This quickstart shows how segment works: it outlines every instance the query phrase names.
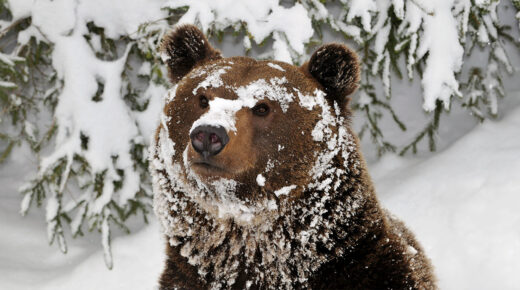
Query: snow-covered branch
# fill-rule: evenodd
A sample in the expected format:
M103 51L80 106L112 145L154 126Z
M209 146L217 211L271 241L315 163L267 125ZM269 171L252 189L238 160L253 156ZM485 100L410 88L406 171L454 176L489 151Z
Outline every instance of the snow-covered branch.
M475 0L342 0L338 2L313 0L288 1L176 0L88 0L9 0L1 2L0 37L0 163L22 142L28 144L38 159L38 171L21 190L25 194L20 210L24 215L32 205L45 206L49 240L57 242L62 250L66 252L65 231L70 230L73 236L82 235L84 227L101 232L107 266L112 264L109 247L111 226L116 225L124 229L126 218L138 212L148 215L150 190L147 169L147 150L168 85L167 74L157 49L162 36L175 24L190 23L198 25L204 32L217 37L230 32L241 40L246 52L253 47L272 43L271 53L262 56L302 65L320 37L323 29L337 31L350 40L362 59L363 76L358 95L354 97L354 107L364 113L365 119L360 133L371 137L379 153L398 150L403 153L416 150L422 139L428 140L429 148L435 148L434 136L443 112L460 103L479 119L497 115L500 98L504 96L502 75L514 72L504 42L518 42L519 35L510 35L498 15L499 6L512 4L520 21L520 1ZM422 98L422 110L430 114L431 121L405 148L398 148L386 139L378 123L388 113L402 131L407 128L391 105L393 79L404 75L409 79L420 78L423 91L410 92L411 97ZM465 62L475 46L487 54L486 61L478 64ZM463 79L460 72L468 65L468 79Z

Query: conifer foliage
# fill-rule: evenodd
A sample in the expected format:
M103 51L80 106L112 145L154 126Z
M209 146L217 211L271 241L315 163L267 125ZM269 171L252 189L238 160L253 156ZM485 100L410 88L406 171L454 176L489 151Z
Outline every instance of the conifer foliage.
M20 213L25 214L32 206L45 207L49 243L56 242L63 252L67 251L65 232L69 230L73 237L84 235L84 230L101 232L106 264L111 268L110 233L114 225L128 231L125 224L129 216L139 214L146 219L150 214L151 191L148 174L147 148L168 86L167 74L158 51L160 39L175 23L194 23L217 42L227 34L239 39L247 54L253 47L272 46L261 57L301 64L321 41L323 29L341 33L359 54L363 65L360 89L353 99L354 108L365 116L360 136L370 137L380 154L389 151L402 153L415 152L425 142L430 150L435 150L435 134L443 114L453 106L462 106L479 119L497 116L500 101L505 95L502 80L504 74L514 73L505 46L518 48L518 28L505 25L499 16L499 9L511 9L517 18L508 22L518 25L520 20L520 0L300 0L296 1L164 0L88 0L1 0L0 8L0 165L21 143L31 148L39 169L20 190L24 194ZM383 115L388 114L403 131L406 127L391 105L393 78L420 79L423 90L409 93L423 99L422 110L430 114L431 120L406 147L399 148L386 139L379 125ZM476 52L485 54L486 62L472 63L464 61Z

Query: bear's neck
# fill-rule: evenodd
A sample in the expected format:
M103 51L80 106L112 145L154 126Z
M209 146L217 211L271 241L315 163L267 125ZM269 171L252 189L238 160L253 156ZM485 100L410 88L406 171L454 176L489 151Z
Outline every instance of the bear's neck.
M184 193L174 189L166 171L156 167L154 178L154 206L170 244L188 263L196 268L201 279L209 282L211 288L228 288L236 283L239 275L246 275L248 279L246 285L261 285L279 288L291 288L295 285L305 286L309 277L324 263L351 251L366 232L365 213L372 212L378 208L376 198L366 192L373 192L370 181L366 175L364 165L358 163L342 170L343 174L326 177L328 183L335 185L333 190L308 189L304 192L301 199L281 202L278 211L273 212L260 223L245 224L236 222L233 218L218 218L208 213ZM331 165L341 167L343 163L339 156ZM361 156L350 156L356 160L360 161Z

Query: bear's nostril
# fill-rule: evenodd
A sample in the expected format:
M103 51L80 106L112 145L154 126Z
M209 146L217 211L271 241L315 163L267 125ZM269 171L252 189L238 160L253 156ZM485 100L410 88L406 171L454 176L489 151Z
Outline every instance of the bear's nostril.
M196 134L196 138L198 141L203 142L204 140L204 135L206 135L202 132L200 132Z
M210 139L211 143L219 143L220 141L219 137L215 134L214 133L210 135Z
M221 152L224 147L225 147L229 140L229 136L227 134L225 129L221 126L213 126L203 125L197 127L193 129L190 135L192 145L195 151L202 155L205 159L212 156L216 155Z

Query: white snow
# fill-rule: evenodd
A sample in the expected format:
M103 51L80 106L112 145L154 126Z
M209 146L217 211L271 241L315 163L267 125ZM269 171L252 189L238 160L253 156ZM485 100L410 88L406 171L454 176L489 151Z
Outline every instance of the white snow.
M0 80L0 87L5 88L16 88L17 86L16 84L11 82L5 81Z
M385 50L385 46L388 41L390 30L390 24L387 24L378 31L375 37L374 47L374 51L377 55L377 57L372 68L372 74L374 75L378 72L381 60L386 56L384 54Z
M274 210L278 209L278 206L275 200L269 200L267 206L268 210Z
M283 85L287 83L287 79L284 77L280 78L274 77L267 80L263 79L259 79L240 87L234 87L226 84L226 88L234 92L239 97L233 100L221 98L215 98L209 101L209 110L193 123L190 132L191 132L200 125L219 126L225 128L227 132L236 131L236 121L235 116L238 111L244 107L253 108L257 103L265 98L270 100L277 101L284 113L288 110L289 103L293 101L294 95L287 90ZM206 78L192 91L195 95L200 88L212 88L224 86L220 76L225 74L227 69L216 67L208 73ZM193 72L192 77L196 77L208 72L203 70ZM316 90L317 96L321 96L320 91ZM313 98L309 95L308 98Z
M163 0L53 0L10 0L8 4L15 19L32 16L32 26L18 35L18 42L27 43L31 36L54 43L53 65L65 85L55 112L58 129L55 152L42 152L41 173L60 158L66 158L68 171L73 154L86 155L94 172L109 168L102 196L90 200L88 191L76 199L89 204L88 211L105 216L100 227L101 233L85 233L87 237L72 242L65 249L62 235L46 230L55 227L58 208L73 208L74 202L58 204L58 194L69 194L64 181L44 203L45 214L33 208L24 219L19 215L18 204L24 214L30 206L29 196L16 196L15 192L30 170L25 152L15 152L9 161L0 168L0 227L2 231L0 242L0 289L65 289L153 289L164 264L164 241L154 217L149 226L124 236L108 227L108 214L102 208L112 199L114 181L119 179L114 169L124 168L126 181L117 202L123 204L133 197L140 184L140 178L133 168L129 153L129 141L148 143L156 126L165 88L153 84L143 93L150 101L149 110L139 113L129 111L119 95L123 85L120 78L130 47L114 61L102 61L93 54L100 44L98 39L93 40L93 50L83 36L86 32L85 24L90 21L105 28L106 35L113 38L134 33L140 23L163 19L167 16ZM383 203L399 216L414 230L436 267L442 289L516 289L520 283L520 224L519 203L520 141L517 136L520 123L520 109L515 109L502 121L485 123L444 151L430 157L412 157L405 159L390 155L373 165L371 172ZM458 84L453 76L462 65L462 49L457 28L467 31L468 0L407 1L405 10L402 0L391 0L395 14L404 20L402 28L410 37L408 75L413 76L412 65L423 56L428 55L423 78L424 109L432 110L437 99L448 106L450 95L458 95ZM304 47L312 38L311 18L300 3L286 9L277 1L171 0L165 6L172 8L191 5L181 22L197 23L205 30L245 23L251 35L243 37L246 47L262 42L268 35L273 35L274 58L289 62L305 52ZM283 78L277 78L234 89L241 98L239 104L213 99L210 107L219 112L231 110L222 117L208 119L226 120L229 131L233 128L235 108L252 107L260 98L267 97L280 102L285 110L294 97L285 90ZM389 75L389 57L383 46L388 27L375 14L388 13L380 8L391 5L385 0L341 0L350 5L347 21L359 18L365 31L376 35L376 47L385 75ZM340 129L337 136L332 135L329 126L343 124L335 116L327 115L328 107L322 100L323 92L317 91L311 96L297 95L301 106L310 109L321 105L323 121L311 132L315 141L327 140L330 150L343 146L351 146L346 131ZM256 210L225 200L217 205L220 215L238 215L247 222ZM495 4L479 29L479 40L484 43L498 34L492 23L497 18ZM360 41L361 28L342 22L332 22L332 26ZM163 136L169 132L161 130L162 156L173 156L173 142ZM72 233L78 233L87 207L80 207L71 224ZM497 71L498 62L491 62L487 70L486 89L493 90L498 84L488 77ZM324 173L332 151L318 157L314 173ZM220 79L224 69L202 82L200 88L223 85ZM97 88L98 79L104 81L103 101L95 103L89 100ZM493 56L512 70L503 47L497 46ZM53 236L68 255L63 255L44 241L46 235ZM89 151L83 152L79 141L80 132L89 136ZM325 19L324 5L314 0L317 9L312 17ZM0 61L10 65L21 60L0 53ZM297 186L293 185L276 190L276 196L288 195ZM497 113L497 101L495 94L489 98L491 112ZM275 199L263 205L270 211L278 208ZM332 188L331 179L325 179L317 188ZM151 69L145 62L137 72L144 75ZM180 169L167 162L167 173L175 172ZM260 173L255 181L262 187L266 180ZM223 182L215 185L233 189L233 182ZM475 0L475 5L484 7L490 0ZM13 83L0 80L0 87L14 87ZM103 258L114 267L110 272L102 262ZM272 169L276 161L270 159L265 172ZM300 232L302 242L309 238L309 232ZM111 261L107 244L111 239L113 244ZM167 101L174 99L174 87L166 97ZM369 104L369 98L365 93L360 104ZM279 65L268 63L269 67L284 71ZM462 23L455 19L455 12L460 12ZM118 154L117 164L113 164L113 154ZM99 249L99 234L105 250ZM391 80L384 79L387 90ZM417 249L407 248L412 255ZM22 101L12 94L18 104ZM77 181L86 184L91 180Z
M108 217L106 214L102 222L101 228L102 240L105 263L109 269L112 269L113 265L113 258L111 252L110 246L109 245L111 237L110 236L110 230L108 222Z
M49 222L53 220L56 216L57 215L59 206L56 196L52 196L48 198L46 208L46 220Z
M378 11L376 4L374 0L351 0L349 4L349 12L347 17L347 21L350 22L355 18L358 17L360 18L364 30L368 32L372 32L371 21L371 12Z
M280 78L274 77L268 80L260 79L254 81L247 85L237 88L234 92L242 99L247 99L253 97L258 100L265 98L270 100L277 101L281 107L283 112L287 111L289 104L293 99L293 94L288 92L286 88L283 85L287 83L287 79L284 77Z
M164 63L168 63L167 62L170 58L170 56L164 52L161 52L160 55L161 59Z
M418 253L417 249L416 249L412 246L408 245L406 250L408 254L414 255Z
M256 102L252 97L247 100L232 100L221 98L215 98L209 101L209 110L198 119L194 122L190 130L190 133L196 128L202 125L207 125L216 127L220 126L226 129L227 132L236 131L235 122L236 124L235 114L241 109L245 106L253 107L256 103Z
M479 26L478 33L478 41L481 43L487 43L490 41L486 28L482 22Z
M288 195L291 191L297 187L297 185L289 185L291 186L286 186L279 189L274 192L277 197L278 197L282 195Z
M185 23L198 23L205 33L213 26L225 28L226 27L233 27L238 24L246 26L254 41L259 45L267 37L272 34L275 42L273 45L274 55L276 60L284 61L292 63L292 51L301 56L305 54L304 48L304 44L309 42L314 32L312 26L311 20L304 7L298 3L289 8L285 8L276 0L268 0L264 1L248 0L239 1L227 0L213 1L215 0L169 0L164 6L170 8L177 8L189 5L189 10L182 17L179 21L180 24Z
M121 78L131 46L124 47L116 60L106 61L99 58L84 36L88 33L86 24L90 22L103 27L106 36L115 39L123 35L130 36L135 35L140 24L150 21L157 21L166 25L167 12L161 10L162 0L122 0L106 1L100 0L78 1L63 0L47 1L23 1L16 0L7 2L13 13L13 19L31 16L32 20L32 28L19 32L17 40L19 44L27 43L32 35L53 45L52 66L56 71L59 81L63 81L63 89L57 98L58 102L54 114L57 131L53 151L47 150L41 155L39 177L48 174L49 169L62 159L66 159L69 170L74 156L78 155L88 160L91 184L96 174L103 172L105 178L101 196L80 198L62 194L68 177L68 170L62 176L63 183L56 191L56 197L72 200L76 202L84 201L79 207L87 207L88 217L99 216L110 201L115 200L119 206L126 206L129 199L133 199L140 190L143 182L131 156L131 143L139 144L150 140L160 108L156 99L160 99L161 95L150 96L150 93L157 93L162 91L152 84L145 93L150 99L150 107L146 112L138 113L131 111L122 98L122 91L125 86ZM59 206L56 201L49 200L47 204L49 228L55 227L53 219ZM122 170L124 177L123 186L114 197L114 182L122 180L117 170ZM99 81L105 85L99 103L91 100L97 91ZM88 148L83 150L80 139L81 134L88 137ZM96 226L101 230L101 219ZM94 48L98 45L94 42Z
M20 215L18 209L22 196L17 193L17 189L23 181L23 177L34 170L26 146L15 153L0 169L0 183L3 187L0 191L0 227L2 234L0 241L0 289L20 290L25 289L59 290L76 289L80 290L99 289L155 289L164 261L164 249L165 243L156 220L150 217L150 224L144 228L135 226L142 218L131 218L129 224L132 229L132 235L122 234L116 227L112 239L114 266L112 270L107 269L103 261L103 251L99 244L100 236L97 232L90 233L84 228L85 237L73 240L66 234L68 241L67 254L63 254L57 247L49 246L46 240L46 223L43 209L37 210L33 209L25 216Z
M221 78L221 75L226 73L228 69L232 68L229 66L224 66L210 71L205 79L197 85L197 87L193 89L193 94L195 95L200 88L204 89L210 87L219 87L223 85L223 82ZM199 74L206 73L206 69L202 69L198 70L195 70L192 75L192 78L198 75Z
M258 174L256 180L257 184L260 186L265 186L265 181L266 181L265 177L261 174Z
M408 160L393 156L387 156L371 168L372 177L376 180L376 187L383 204L403 220L415 232L433 263L438 276L440 289L517 289L520 282L518 271L520 267L520 218L519 210L520 198L520 180L517 175L520 170L520 139L517 134L520 123L520 108L516 108L504 119L496 123L487 121L443 152L429 158L416 157Z
M428 56L422 80L424 99L423 109L427 111L434 111L437 99L442 101L446 109L449 109L451 95L460 96L459 85L454 74L460 71L463 61L463 54L464 50L459 41L459 36L455 19L451 12L454 0L438 0L427 3L434 6L430 9L434 14L423 14L424 28L417 50L417 59L421 59L428 51Z
M9 66L14 66L15 64L15 62L20 62L24 61L24 59L14 55L8 55L1 52L0 53L0 61L3 62Z
M143 62L143 63L139 69L137 73L140 75L146 76L150 75L151 71L151 66L150 62Z

